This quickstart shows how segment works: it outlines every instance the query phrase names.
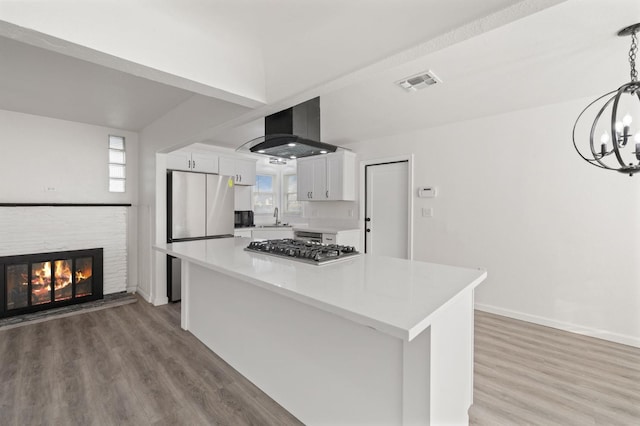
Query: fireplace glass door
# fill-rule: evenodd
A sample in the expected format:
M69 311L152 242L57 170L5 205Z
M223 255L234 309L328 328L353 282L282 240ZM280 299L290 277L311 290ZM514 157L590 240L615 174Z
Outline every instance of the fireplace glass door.
M9 310L21 308L28 306L29 289L28 280L28 264L16 264L14 265L8 265L6 270L7 280L7 307Z
M0 257L0 317L22 314L58 306L92 300L102 299L102 249L89 249L85 250Z

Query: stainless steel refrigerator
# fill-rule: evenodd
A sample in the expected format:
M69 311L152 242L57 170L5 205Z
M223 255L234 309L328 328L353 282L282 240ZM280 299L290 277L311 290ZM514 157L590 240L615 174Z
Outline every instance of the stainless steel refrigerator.
M234 229L234 190L232 177L226 176L190 172L170 171L167 175L167 243L216 238L233 237ZM180 260L168 255L167 264L167 288L169 300L173 302L180 300Z

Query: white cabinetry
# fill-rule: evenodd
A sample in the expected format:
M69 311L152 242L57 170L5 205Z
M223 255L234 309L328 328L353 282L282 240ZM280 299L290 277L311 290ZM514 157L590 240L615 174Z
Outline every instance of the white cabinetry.
M297 159L298 200L308 201L355 200L355 154L348 151L341 151L325 155Z
M218 157L215 155L177 151L179 152L174 152L167 155L167 169L188 171L212 173L218 173Z
M297 160L297 164L298 200L324 200L327 198L326 173L326 160L324 155L319 157L315 157L300 159Z
M219 174L229 176L233 178L236 185L243 185L250 186L255 185L256 179L256 160L235 158L220 157L219 162Z

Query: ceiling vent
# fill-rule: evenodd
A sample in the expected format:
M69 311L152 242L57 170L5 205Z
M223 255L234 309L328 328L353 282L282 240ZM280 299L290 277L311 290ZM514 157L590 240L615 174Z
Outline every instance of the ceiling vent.
M442 80L435 75L430 69L428 71L412 76L396 82L399 86L408 91L416 91L442 82Z

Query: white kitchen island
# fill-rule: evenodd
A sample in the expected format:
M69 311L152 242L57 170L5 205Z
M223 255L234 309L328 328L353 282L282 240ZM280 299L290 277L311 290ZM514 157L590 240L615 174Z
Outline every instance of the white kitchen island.
M251 240L242 237L166 244L155 249L183 259L182 326L304 423L310 425L352 425L467 424L473 386L473 291L486 277L486 271L391 258L362 255L331 264L318 266L243 250Z

